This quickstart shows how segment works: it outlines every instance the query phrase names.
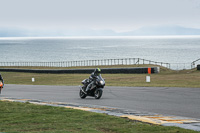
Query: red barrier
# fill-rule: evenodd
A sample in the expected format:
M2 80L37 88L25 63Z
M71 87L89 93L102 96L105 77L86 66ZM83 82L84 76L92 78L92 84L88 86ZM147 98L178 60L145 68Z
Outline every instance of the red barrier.
M148 68L148 74L151 74L151 68Z

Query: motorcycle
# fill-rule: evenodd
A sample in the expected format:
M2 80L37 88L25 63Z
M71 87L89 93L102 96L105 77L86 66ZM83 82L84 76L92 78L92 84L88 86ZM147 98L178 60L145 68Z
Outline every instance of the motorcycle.
M3 87L3 83L1 81L0 79L0 95Z
M88 85L89 85L90 81L89 79L84 79L82 82L83 86L79 86L80 90L79 94L80 98L84 99L85 98L88 96L96 97L94 98L96 99L100 99L103 93L103 89L105 85L105 81L101 76L100 74L99 76L97 76L96 80L90 89L87 93L85 92Z

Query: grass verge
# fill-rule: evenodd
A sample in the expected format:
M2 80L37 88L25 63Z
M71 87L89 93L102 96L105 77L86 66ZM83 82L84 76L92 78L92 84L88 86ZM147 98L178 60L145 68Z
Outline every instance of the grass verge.
M183 129L175 127L167 127L155 125L147 124L136 121L128 120L130 119L121 118L113 116L109 116L105 114L101 114L83 111L71 109L69 109L62 107L58 107L44 106L36 105L28 103L8 102L4 101L0 101L0 128L0 132L16 132L43 133L47 132L50 133L66 133L70 132L93 133L152 133L150 132L157 133L196 133L195 131Z
M152 87L193 87L200 88L200 83L199 85L200 77L200 72L195 69L189 70L175 71L167 69L168 68L161 67L161 72L158 74L153 74L149 75L151 78L151 82L149 83L146 82L146 76L149 74L102 74L103 78L107 79L106 80L106 85L109 86L123 86ZM80 85L82 80L89 77L91 75L89 74L43 74L31 73L9 72L1 72L6 84L21 84L42 85ZM134 66L109 66L109 68L124 67L149 67L149 65L141 65L137 66L133 65ZM45 68L35 67L23 67L21 68L28 69L43 69ZM78 69L83 68L97 68L94 66L92 67L77 67ZM35 82L31 82L31 78L35 77ZM99 68L108 68L108 66L102 66ZM70 68L61 68L64 69L70 69ZM75 67L71 68L72 69L75 69ZM56 69L61 69L59 68L53 68Z

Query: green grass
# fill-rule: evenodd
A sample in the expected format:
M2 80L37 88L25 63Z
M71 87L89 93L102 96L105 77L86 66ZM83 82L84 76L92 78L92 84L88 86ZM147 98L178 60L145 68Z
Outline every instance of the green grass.
M88 112L78 110L55 107L34 105L27 103L5 102L0 101L0 132L40 132L65 133L70 132L93 133L97 133L101 132L106 133L152 133L195 133L195 131L187 130L179 128L173 127L166 127L155 125L147 124L123 118ZM151 74L151 82L147 84L145 79L148 74L101 74L106 80L106 86L153 86L176 87L200 87L199 80L200 82L200 72L194 69L192 70L174 71L161 67L161 73L157 74ZM82 80L89 77L91 74L42 74L32 73L10 72L0 72L4 78L5 84L22 84L45 85L80 85ZM28 69L50 69L50 68L32 67L22 67ZM109 67L135 67L133 66L109 66ZM75 69L73 68L51 68L52 69ZM35 77L35 81L36 82L32 83L31 78ZM107 68L108 66L103 66L99 68ZM78 69L83 68L89 68L87 67L78 67ZM144 67L143 65L141 66L135 66L138 67ZM97 68L95 67L88 67L91 68Z
M69 109L62 107L41 106L28 103L8 102L4 101L0 101L0 132L14 132L45 133L66 133L70 132L93 133L152 133L195 133L195 131L182 129L175 127L167 127L155 125L147 124L123 118L113 116L109 116L105 114L93 113L79 110Z
M193 87L200 88L200 72L195 69L189 70L175 71L167 69L168 68L161 67L161 72L158 74L154 74L148 75L152 78L150 83L146 83L146 76L149 74L102 74L102 77L106 79L106 85L109 86L125 86L150 87ZM44 85L80 85L82 80L89 77L91 75L89 74L43 74L31 73L9 72L1 72L6 84L23 84ZM149 67L149 65L141 65L137 66L109 66L109 68L114 67ZM27 69L42 69L44 68L36 67L24 67ZM78 69L83 68L96 68L94 67L77 67ZM36 81L32 84L31 78L32 78L34 77ZM108 68L108 66L102 66L99 68ZM56 69L62 69L60 68L53 68ZM61 68L64 69L68 69L70 68ZM71 68L70 69L74 69L75 67Z

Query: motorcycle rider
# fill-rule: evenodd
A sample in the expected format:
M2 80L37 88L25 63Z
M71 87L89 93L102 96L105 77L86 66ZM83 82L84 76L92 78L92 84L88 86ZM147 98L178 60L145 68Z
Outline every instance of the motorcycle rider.
M99 76L101 72L101 69L99 68L97 68L93 71L95 72L92 72L89 78L89 82L90 82L87 87L86 89L86 93L90 90L92 86L96 81L97 76Z
M1 72L0 75L0 81L2 81L4 87L4 81L2 75L1 77Z

